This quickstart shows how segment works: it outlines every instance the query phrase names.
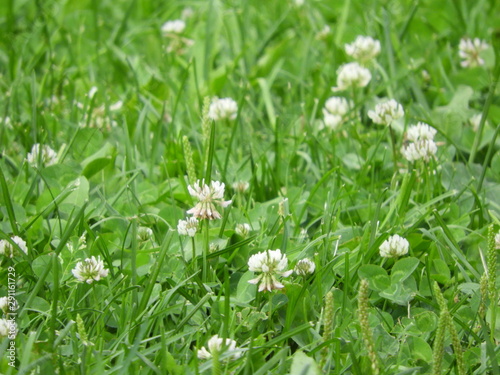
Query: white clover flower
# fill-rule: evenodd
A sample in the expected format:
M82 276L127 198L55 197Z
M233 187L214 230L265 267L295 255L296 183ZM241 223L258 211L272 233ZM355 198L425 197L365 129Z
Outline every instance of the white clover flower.
M406 134L406 139L412 142L402 147L401 151L406 160L411 162L422 159L427 162L437 153L437 145L433 139L437 131L425 123L420 122L416 125L410 126Z
M294 271L297 275L302 276L306 276L315 272L315 263L309 259L305 258L298 261L294 269Z
M495 247L496 249L500 249L500 230L495 236Z
M18 331L17 328L17 324L12 320L4 319L0 319L0 337L7 337L16 336Z
M236 345L237 345L236 341L228 338L224 340L217 335L213 335L207 342L208 350L203 346L197 353L198 358L204 360L209 359L214 355L211 353L218 352L219 355L226 352L230 354L230 360L236 360L241 356L241 352L237 349Z
M323 112L324 118L323 122L325 126L333 130L337 129L346 119L346 115L350 110L353 106L351 102L344 98L340 97L330 97L325 103L325 108L323 108Z
M208 117L214 121L226 119L230 120L234 120L237 116L238 108L237 103L233 99L229 98L224 98L220 99L216 97L214 97L209 107Z
M94 281L98 281L108 275L109 270L104 268L104 264L99 256L97 260L93 255L91 258L88 258L83 261L77 263L76 267L72 271L73 275L81 282L86 282L90 284Z
M404 116L404 111L402 105L397 102L393 99L377 104L374 111L372 110L368 111L368 115L374 123L384 125L390 125L392 122L401 118Z
M28 252L27 245L26 247L26 242L21 238L17 236L12 236L11 239L17 246L18 247L13 246L9 241L5 240L0 240L0 254L2 254L7 257L13 258L14 256L18 254L17 250L18 248L27 254Z
M330 26L326 25L325 25L322 30L321 30L316 34L315 38L318 40L326 40L331 34L331 30Z
M8 308L8 297L1 297L0 300L0 310L6 312Z
M17 310L19 306L16 299L12 297L5 296L0 298L0 310L2 310L5 314L9 312L13 312Z
M277 250L269 250L255 254L250 257L248 262L249 270L255 272L262 272L257 278L247 281L252 284L260 284L258 290L259 292L264 290L271 291L274 289L279 289L284 288L283 284L277 280L276 275L285 277L289 276L294 270L285 271L288 265L288 261L286 254L282 254L278 248Z
M348 89L352 87L363 87L367 86L371 79L371 74L369 70L361 66L356 62L346 64L342 65L337 71L337 87L331 89L334 91L339 91Z
M480 112L479 114L473 115L468 121L468 122L472 128L473 131L476 132L479 130L479 126L482 118L482 114ZM485 123L487 123L486 121Z
M195 217L190 217L192 218L188 218L185 220L179 220L178 223L177 229L179 234L182 235L186 235L192 237L194 237L197 231L198 231L199 223L197 218Z
M251 230L251 229L250 225L246 223L241 223L243 224L237 224L235 229L235 233L241 237L246 238Z
M485 42L476 37L473 41L469 38L461 38L459 45L459 55L462 59L461 64L462 67L475 67L484 65L484 60L480 57L480 53L488 48L490 46Z
M161 30L164 36L168 36L170 34L181 34L184 30L186 26L185 22L182 20L172 20L166 22L162 25Z
M212 181L210 186L206 185L202 179L201 185L199 180L192 186L188 186L188 190L191 196L196 197L199 201L194 208L187 211L188 214L192 214L195 218L202 219L220 219L221 217L215 206L215 203L224 208L228 206L233 201L223 201L225 185L218 181Z
M140 242L146 242L153 239L153 232L151 228L140 226L137 231L137 237Z
M398 257L407 254L409 249L409 242L404 238L398 235L393 235L383 242L379 248L380 252L380 256L385 257Z
M232 188L236 191L240 193L243 193L247 191L249 187L250 186L248 182L244 181L237 181L232 184Z
M57 153L51 148L47 145L41 145L37 143L33 145L30 153L28 153L26 159L29 164L36 167L39 161L41 166L51 166L57 162Z
M187 19L192 17L194 14L194 10L192 8L188 7L187 7L185 8L184 8L181 14L181 18L183 19Z
M427 124L422 122L418 122L417 125L410 126L406 133L406 139L413 142L417 142L421 140L433 140L437 132L436 130Z
M437 151L437 147L436 143L432 140L421 140L421 141L410 143L402 148L401 151L405 159L411 162L413 162L421 159L427 162L435 155Z
M362 62L367 62L375 58L380 53L381 49L380 42L377 40L369 36L358 36L354 42L350 44L345 44L345 50L347 54L352 57L356 60Z

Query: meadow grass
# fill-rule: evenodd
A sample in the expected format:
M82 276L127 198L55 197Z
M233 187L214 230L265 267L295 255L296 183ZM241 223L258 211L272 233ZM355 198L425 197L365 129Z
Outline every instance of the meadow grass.
M500 246L500 101L498 91L500 60L500 6L495 0L463 1L319 1L239 1L67 0L23 1L5 0L0 3L0 268L3 317L15 321L17 333L5 319L0 321L0 373L5 374L384 374L500 374L500 312L497 288L497 251ZM372 77L363 87L341 87L341 67L356 60L344 48L361 34L380 41L380 54L361 63ZM395 99L405 111L388 123L380 125L370 112L389 99ZM483 40L485 48L465 67L458 48L464 38ZM339 126L329 125L327 101L332 96L344 98ZM429 139L412 139L412 124L427 123L437 133ZM233 98L234 109L216 116L211 105L218 98ZM221 217L197 211L208 190ZM438 150L408 160L411 145ZM179 220L199 217L195 234L191 223L179 226ZM184 27L165 21L184 20ZM226 185L205 187L216 180Z

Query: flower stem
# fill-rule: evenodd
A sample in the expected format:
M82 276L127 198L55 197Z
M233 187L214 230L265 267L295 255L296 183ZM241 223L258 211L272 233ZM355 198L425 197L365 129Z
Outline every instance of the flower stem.
M205 282L207 281L207 257L209 250L209 221L205 219L205 230L204 228L205 236L205 240L203 252L203 257L202 276L202 281Z

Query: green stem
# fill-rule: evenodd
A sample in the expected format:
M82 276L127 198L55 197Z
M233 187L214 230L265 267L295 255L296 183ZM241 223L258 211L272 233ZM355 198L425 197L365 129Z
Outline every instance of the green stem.
M202 276L202 281L205 282L207 281L207 256L209 252L209 221L205 219L205 228L204 230L205 234L204 241L203 257Z

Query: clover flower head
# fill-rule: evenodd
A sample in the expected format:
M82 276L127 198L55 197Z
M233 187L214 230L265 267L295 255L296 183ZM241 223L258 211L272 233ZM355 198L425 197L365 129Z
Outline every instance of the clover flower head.
M480 113L479 113L469 118L468 122L474 132L477 132L479 129L480 123L482 118L482 114Z
M393 235L383 242L379 248L380 252L380 256L385 257L398 257L407 254L409 249L409 242L404 238L398 235Z
M10 238L17 246L17 247L12 245L9 241L5 240L0 240L0 254L2 254L7 257L13 258L14 256L18 254L17 249L18 249L22 250L25 254L29 253L27 248L26 243L23 239L18 236L14 236Z
M197 218L195 217L191 217L184 220L179 220L178 223L177 229L179 234L187 236L194 237L197 231L198 231L199 223Z
M389 100L376 105L375 110L368 111L368 115L374 123L382 125L390 125L392 122L401 118L404 116L404 111L402 105L393 99Z
M209 118L215 121L224 119L233 120L236 118L238 110L237 103L233 99L229 98L220 98L215 97L212 101L210 105L208 114Z
M221 354L226 352L231 354L229 358L232 360L236 360L241 356L241 352L237 349L237 345L236 341L228 338L224 340L217 335L214 335L208 340L207 345L208 349L202 347L197 353L198 358L203 360L210 359L215 351Z
M183 20L177 19L179 20L171 20L166 22L162 25L161 30L164 36L168 36L170 34L181 34L184 30L186 26L185 22Z
M57 155L55 151L47 145L42 145L37 143L33 145L30 153L28 153L26 159L29 164L35 167L37 166L39 161L41 166L51 166L57 162Z
M145 242L153 239L153 232L151 228L140 226L137 230L137 237L140 242Z
M202 219L219 219L222 217L215 207L215 203L224 208L228 206L233 201L223 201L224 195L225 184L218 181L211 181L210 186L204 183L204 179L200 182L199 179L193 186L189 185L188 188L190 195L197 198L199 202L191 209L187 211L188 214L192 214L195 218Z
M242 180L235 182L232 185L232 187L236 192L243 193L247 191L250 185L249 184L247 181L240 181Z
M251 230L251 228L249 224L246 223L236 224L235 233L239 236L245 238L246 238Z
M375 58L379 54L381 50L381 46L379 41L369 36L358 36L353 43L345 45L345 50L347 54L352 57L356 60L362 62L367 62Z
M316 34L315 39L320 40L326 40L331 34L331 29L329 25L326 25Z
M352 87L364 87L368 85L371 79L371 74L369 70L363 67L357 62L352 62L342 65L337 71L337 87L332 88L333 91L339 91L348 89Z
M480 53L488 48L489 46L486 42L481 40L478 38L473 39L467 38L461 38L459 45L459 55L462 60L460 64L463 68L470 67L470 68L484 65L484 60L480 57Z
M417 125L410 126L406 133L406 139L413 142L417 142L421 140L433 140L437 132L436 130L427 124L420 121Z
M401 151L404 158L410 162L413 162L419 160L423 160L427 162L436 154L437 150L437 146L435 142L431 140L422 140L414 143L410 143L402 148Z
M288 261L286 254L282 254L280 249L269 250L255 254L250 257L248 262L249 270L254 272L258 272L262 273L258 277L248 281L250 284L259 284L258 291L265 291L263 290L271 291L274 289L280 289L285 288L283 284L277 280L276 276L288 277L294 270L285 271L288 265Z
M108 275L109 270L104 268L104 264L99 256L97 260L93 255L91 258L88 258L83 261L77 263L76 267L72 271L73 275L81 282L85 282L90 284L94 281L98 281Z
M7 337L11 338L12 336L16 336L18 331L17 329L17 325L14 320L4 319L0 319L0 337Z
M433 139L436 133L435 129L424 123L419 122L417 125L413 125L407 130L406 137L410 142L402 147L401 152L405 159L411 162L419 160L423 160L427 162L437 154L437 145Z
M323 108L323 112L324 118L323 122L325 126L333 130L337 129L346 119L346 115L350 110L353 106L351 102L346 99L342 97L334 97L329 98L325 103L325 107Z
M1 310L6 314L9 312L13 312L17 310L19 306L16 299L14 297L10 296L0 297L0 310Z
M305 258L298 261L294 269L294 271L297 275L302 276L306 276L315 272L315 263L309 259Z

